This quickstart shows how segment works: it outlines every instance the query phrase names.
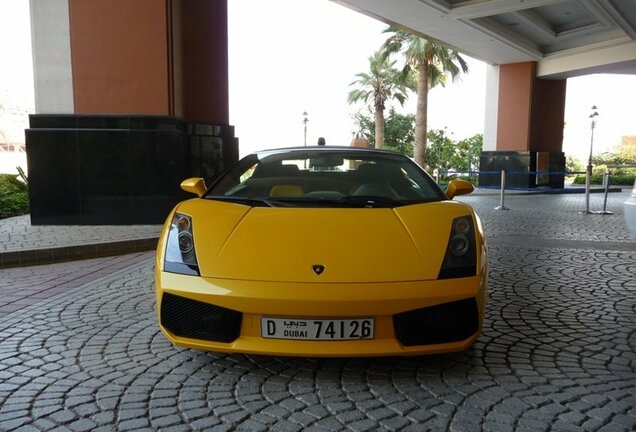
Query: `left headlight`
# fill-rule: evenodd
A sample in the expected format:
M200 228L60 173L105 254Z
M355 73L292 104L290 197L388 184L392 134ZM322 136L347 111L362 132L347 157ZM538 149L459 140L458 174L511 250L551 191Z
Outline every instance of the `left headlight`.
M164 267L164 271L174 273L190 275L200 275L196 257L194 239L192 229L192 218L187 215L179 213L175 213L171 223L167 240Z
M476 272L476 246L475 233L473 221L470 216L463 216L453 220L450 236L447 246L445 257L439 274L438 279L458 278L463 277L475 276Z

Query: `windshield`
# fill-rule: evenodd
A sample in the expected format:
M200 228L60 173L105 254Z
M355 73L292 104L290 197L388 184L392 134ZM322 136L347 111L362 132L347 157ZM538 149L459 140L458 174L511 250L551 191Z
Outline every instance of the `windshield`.
M206 194L205 198L230 201L253 206L392 207L448 199L437 185L421 168L408 158L402 155L384 152L321 148L317 149L284 150L256 153L245 157L219 179Z

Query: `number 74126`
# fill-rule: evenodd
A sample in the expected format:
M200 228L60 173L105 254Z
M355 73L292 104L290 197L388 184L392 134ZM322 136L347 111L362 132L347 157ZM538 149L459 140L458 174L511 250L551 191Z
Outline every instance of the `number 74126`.
M299 319L267 318L263 317L261 320L261 336L267 338L293 339L308 340L341 340L372 339L374 335L374 321L372 318L350 319L315 319L311 320Z

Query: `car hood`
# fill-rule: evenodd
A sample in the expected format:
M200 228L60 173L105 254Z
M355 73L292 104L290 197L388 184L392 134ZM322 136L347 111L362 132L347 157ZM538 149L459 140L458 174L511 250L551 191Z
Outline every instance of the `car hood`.
M390 208L326 208L254 207L218 201L192 200L179 205L178 211L192 216L196 253L200 272L203 277L263 281L319 283L333 282L342 283L411 281L436 279L445 254L453 218L473 213L468 205L452 201L437 202ZM321 273L315 265L324 268Z

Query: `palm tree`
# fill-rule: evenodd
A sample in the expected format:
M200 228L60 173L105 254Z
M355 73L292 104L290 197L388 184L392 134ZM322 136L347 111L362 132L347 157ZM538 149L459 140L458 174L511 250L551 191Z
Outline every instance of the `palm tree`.
M351 104L360 101L368 102L372 98L375 122L375 148L381 148L384 140L384 116L385 102L390 99L395 99L403 104L406 99L408 90L416 91L416 84L412 74L405 74L394 67L396 61L389 61L388 57L385 53L378 51L369 58L369 72L361 73L356 74L357 80L350 84L358 87L348 93L348 102Z
M414 156L415 161L422 167L426 167L427 127L427 116L428 90L440 84L444 86L449 75L453 79L462 72L468 73L468 65L458 52L436 43L427 40L416 35L405 32L390 26L385 32L393 33L383 44L384 53L388 56L393 53L402 52L405 58L405 64L403 74L417 73L417 99Z

